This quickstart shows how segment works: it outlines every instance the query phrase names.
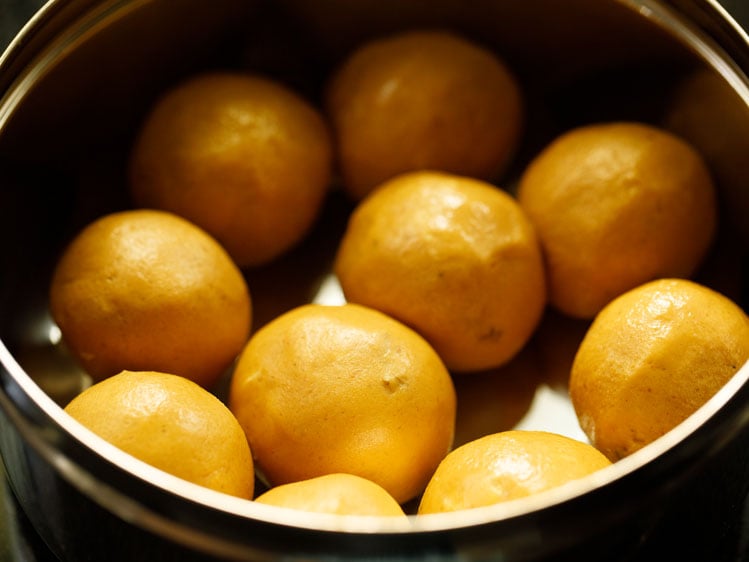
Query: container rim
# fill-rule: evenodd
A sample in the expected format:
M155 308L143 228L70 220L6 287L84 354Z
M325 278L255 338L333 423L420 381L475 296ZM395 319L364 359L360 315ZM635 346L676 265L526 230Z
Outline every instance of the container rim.
M615 0L639 13L647 19L664 28L686 45L693 49L697 55L719 74L749 106L749 35L717 0L704 0L700 1L688 0Z
M127 495L110 487L61 452L61 440L72 440L100 462L111 464L164 493L215 511L286 527L297 527L310 530L352 533L380 533L395 534L452 530L530 515L537 511L571 501L617 481L669 454L677 454L680 446L722 410L742 388L749 387L749 361L743 365L725 385L699 409L676 427L658 439L627 457L589 475L561 486L531 496L484 507L447 513L410 515L406 518L313 514L262 504L214 491L173 476L135 458L107 442L68 415L21 367L4 344L0 340L0 362L17 387L2 380L3 393L13 404L12 421L22 426L19 431L70 483L108 509L126 520L136 520L172 533L177 529L173 525ZM739 425L749 424L749 405L744 405L740 413ZM0 404L6 412L9 406L4 399Z

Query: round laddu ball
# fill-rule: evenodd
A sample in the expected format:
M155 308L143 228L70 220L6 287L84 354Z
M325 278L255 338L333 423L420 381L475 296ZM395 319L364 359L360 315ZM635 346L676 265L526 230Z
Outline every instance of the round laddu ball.
M451 370L456 372L484 370L502 365L512 359L528 341L539 322L546 304L546 294L543 257L533 226L512 196L498 188L482 181L440 172L422 171L400 175L380 186L358 205L351 216L339 247L334 266L346 299L383 311L410 326L428 340Z
M326 104L337 145L337 152L344 189L354 199L360 199L378 185L398 174L421 169L434 169L493 181L506 169L518 146L524 119L522 95L518 82L505 62L488 49L454 33L435 30L416 30L376 39L361 46L348 57L333 74L327 90Z
M263 493L254 500L259 503L310 512L344 515L387 516L405 517L403 509L385 489L371 481L351 474L334 473L277 486Z
M451 447L454 435L456 400L451 377L438 356L426 341L408 327L377 311L353 303L339 306L305 305L291 310L262 327L250 340L238 361L231 381L229 405L245 431L259 471L272 487L333 473L346 473L368 479L382 487L401 504L421 492L433 471Z
M749 319L741 308L725 296L702 285L684 279L663 279L641 285L616 298L599 313L584 337L573 362L570 380L570 396L581 426L593 444L612 460L618 460L635 452L671 430L693 413L717 392L749 358Z
M130 188L134 201L140 206L167 210L187 218L207 231L223 244L240 267L257 266L279 257L302 240L318 216L330 183L332 171L331 137L324 119L315 107L285 86L266 77L230 72L214 72L192 77L168 90L157 100L141 126L130 157Z
M221 245L207 233L190 222L171 213L153 210L133 210L113 213L99 218L79 232L64 251L56 266L50 286L50 309L66 345L93 379L100 380L124 370L152 370L182 375L210 389L232 363L250 336L252 305L249 289L241 272Z
M159 372L137 372L123 371L88 388L66 405L65 411L82 424L105 440L142 461L173 475L214 490L251 500L254 490L254 469L251 452L241 427L227 407L213 394L183 377Z
M464 444L451 452L437 468L422 497L418 509L419 514L448 512L481 507L522 498L552 489L584 477L610 465L610 461L600 452L589 444L561 435L544 431L510 430L489 435Z
M532 161L521 178L517 199L535 226L545 253L551 304L560 311L573 317L590 319L613 298L642 283L662 277L690 277L702 262L714 239L717 223L716 191L708 167L699 153L683 140L664 130L640 123L617 122L591 125L572 130L557 138Z

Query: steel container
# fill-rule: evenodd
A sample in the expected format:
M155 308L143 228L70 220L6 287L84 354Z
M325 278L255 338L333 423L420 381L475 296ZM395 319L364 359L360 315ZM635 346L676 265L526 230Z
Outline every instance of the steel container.
M589 121L631 119L657 124L686 137L706 156L721 193L721 237L730 262L728 270L715 267L713 280L743 306L747 303L746 259L749 234L749 41L745 33L717 3L707 0L474 0L356 0L211 0L51 0L33 17L0 57L0 451L11 488L25 514L52 551L63 560L427 560L431 561L610 560L686 559L691 560L737 560L745 554L749 537L749 367L744 366L716 396L678 427L644 449L587 478L527 499L475 510L396 521L303 514L228 497L188 483L147 466L102 441L67 416L61 407L88 382L67 352L47 309L48 282L56 259L76 231L98 215L129 206L125 176L128 151L140 122L158 93L189 74L210 68L244 68L279 78L318 104L325 77L349 50L366 39L407 28L438 27L458 31L496 50L516 72L524 91L528 115L527 131L506 184L509 188L531 156L559 132ZM345 221L345 204L332 200L313 235L317 254L305 244L279 263L251 274L260 314L274 314L262 304L284 294L287 306L308 301L328 271L331 246ZM561 421L542 416L542 425L553 430ZM283 283L294 270L294 289Z

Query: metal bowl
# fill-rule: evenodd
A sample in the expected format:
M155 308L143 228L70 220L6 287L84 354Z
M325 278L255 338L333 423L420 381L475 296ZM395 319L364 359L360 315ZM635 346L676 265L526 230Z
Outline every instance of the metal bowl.
M749 78L749 38L716 3L705 0L536 0L527 2L438 0L278 1L52 0L40 10L0 57L0 245L0 450L12 490L37 531L62 560L202 560L206 559L289 560L620 560L656 558L665 544L672 558L732 560L746 547L743 520L749 485L749 368L745 365L712 400L670 433L631 456L587 478L530 498L464 512L410 517L405 521L305 514L231 498L169 476L117 450L69 418L60 407L90 382L68 354L47 309L47 290L52 267L65 244L78 229L101 214L129 206L124 172L132 139L149 106L160 92L184 76L207 68L246 68L282 79L317 104L325 77L351 48L367 38L411 27L447 27L496 49L517 73L526 95L528 121L523 144L503 185L510 189L531 156L560 131L595 120L634 119L663 126L687 138L706 155L719 187L723 228L715 252L700 276L746 306L745 256L749 235ZM296 304L338 298L329 262L351 206L334 192L309 240L267 268L246 272L253 291L257 325ZM580 436L567 396L540 384L519 426Z

